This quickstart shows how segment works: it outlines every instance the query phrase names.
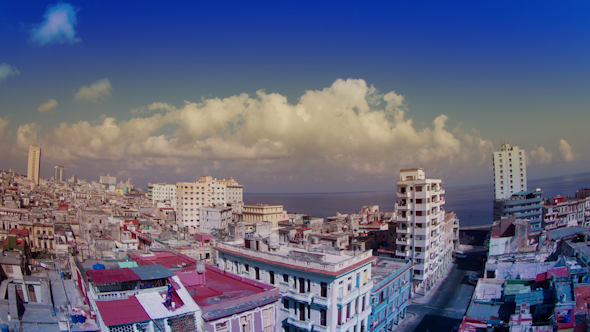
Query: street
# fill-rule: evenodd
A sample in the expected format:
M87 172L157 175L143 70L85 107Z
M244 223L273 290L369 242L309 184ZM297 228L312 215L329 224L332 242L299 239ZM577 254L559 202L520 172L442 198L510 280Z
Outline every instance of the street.
M477 260L478 256L485 255L486 251L477 246L477 248L467 252L467 258L463 259L455 259L453 263L449 266L450 270L446 278L442 280L442 283L423 298L417 297L408 308L408 316L393 330L397 332L407 332L411 331L424 332L435 332L452 331L460 323L467 308L474 290L474 285L468 284L468 277L473 274L481 273L483 268L484 263Z

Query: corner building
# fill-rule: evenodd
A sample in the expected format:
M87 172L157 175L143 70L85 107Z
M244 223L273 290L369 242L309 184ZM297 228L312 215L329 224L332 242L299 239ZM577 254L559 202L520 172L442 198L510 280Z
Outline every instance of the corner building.
M358 332L370 331L369 318L371 311L371 292L373 285L371 278L371 263L376 260L371 251L361 252L331 250L323 244L313 244L299 247L282 244L278 245L278 235L274 234L266 238L254 236L243 239L244 243L222 243L217 246L218 256L217 264L220 268L246 278L257 280L278 287L283 299L279 312L279 323L286 332L314 331L331 332L341 331Z
M413 279L413 292L425 294L442 275L452 260L453 240L453 227L451 218L445 219L444 196L445 191L442 187L442 179L427 179L422 168L400 170L400 179L397 183L397 200L398 210L396 232L396 258L409 260L414 264Z

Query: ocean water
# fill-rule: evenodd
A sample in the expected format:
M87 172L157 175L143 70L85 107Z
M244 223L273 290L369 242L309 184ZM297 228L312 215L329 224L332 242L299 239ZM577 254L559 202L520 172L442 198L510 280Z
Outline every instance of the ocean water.
M337 212L344 213L357 213L364 205L379 205L381 211L393 211L396 198L395 190L390 191L334 193L265 194L244 193L244 204L259 204L282 205L290 213L298 213L309 214L319 217L325 217L335 216ZM489 225L493 222L493 183L483 185L452 187L446 187L445 206L446 211L454 211L459 218L461 227ZM561 196L575 196L576 190L583 188L590 188L590 172L586 173L531 180L528 181L528 189L533 190L541 187L544 197Z

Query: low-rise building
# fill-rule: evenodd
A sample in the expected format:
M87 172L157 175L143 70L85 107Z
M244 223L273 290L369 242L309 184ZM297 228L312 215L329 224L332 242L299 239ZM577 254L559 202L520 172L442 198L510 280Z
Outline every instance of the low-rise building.
M371 312L370 296L373 285L371 278L371 262L377 258L372 256L372 251L358 252L335 250L324 245L294 246L279 243L279 238L275 233L266 238L253 236L239 242L218 244L216 248L218 252L217 263L219 268L249 279L255 280L279 287L283 300L279 315L279 322L285 331L311 330L318 331L369 331L369 316Z

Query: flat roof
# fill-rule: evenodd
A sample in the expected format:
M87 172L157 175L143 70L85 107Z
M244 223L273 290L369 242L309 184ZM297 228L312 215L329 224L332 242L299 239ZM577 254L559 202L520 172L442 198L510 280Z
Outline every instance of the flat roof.
M116 269L110 269L88 270L86 272L89 277L90 277L92 282L99 284L117 283L121 282L132 281L137 281L141 280L141 277L129 268L118 268Z
M129 324L151 320L150 316L146 312L135 296L133 296L127 299L108 301L96 301L96 305L100 313L102 319L107 326L111 326Z
M131 268L130 269L142 279L140 280L150 280L161 279L171 277L176 275L170 271L162 265L148 265L146 266L142 266Z

